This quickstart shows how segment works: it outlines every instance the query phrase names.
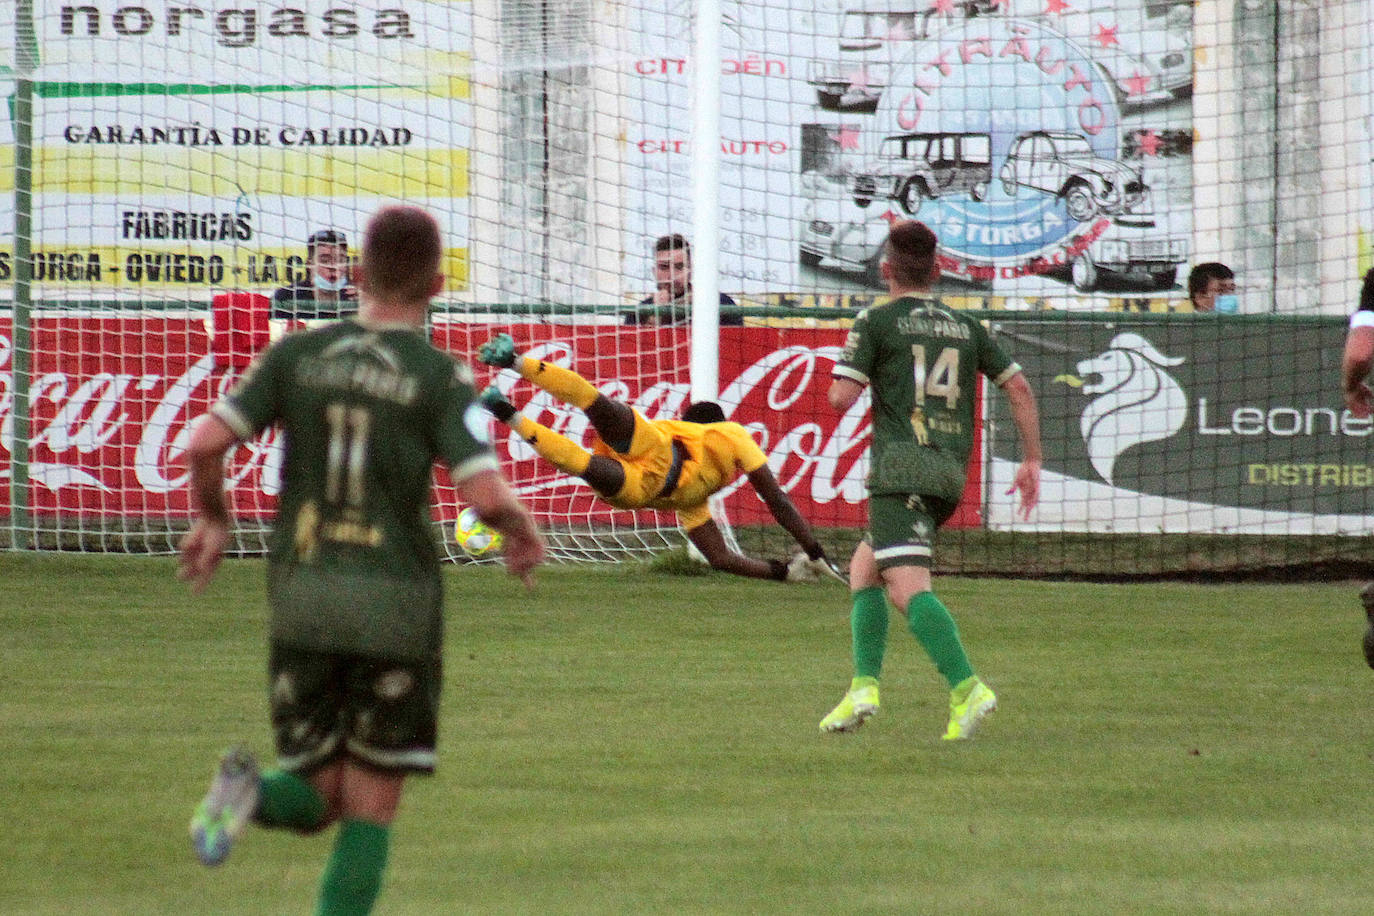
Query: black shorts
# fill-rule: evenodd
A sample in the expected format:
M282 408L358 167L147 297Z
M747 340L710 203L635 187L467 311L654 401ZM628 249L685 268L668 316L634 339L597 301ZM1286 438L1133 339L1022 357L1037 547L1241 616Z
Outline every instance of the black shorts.
M441 661L396 660L302 649L272 640L269 659L271 717L279 766L289 772L310 773L345 752L377 770L429 774L435 768L438 706L441 688Z

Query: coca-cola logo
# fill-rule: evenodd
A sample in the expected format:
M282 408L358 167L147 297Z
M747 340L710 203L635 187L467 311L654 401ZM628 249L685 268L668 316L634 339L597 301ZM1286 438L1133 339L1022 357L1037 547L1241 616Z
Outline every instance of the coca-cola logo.
M824 505L839 500L855 506L866 498L867 447L872 425L867 421L868 399L864 397L840 417L824 401L833 365L843 349L837 345L794 345L768 351L740 370L737 376L721 385L720 402L728 418L748 428L769 458L769 466L792 497ZM502 373L493 381L525 416L590 449L595 433L584 413L537 389L530 395L514 373ZM592 379L602 395L627 402L648 419L677 418L690 401L689 381L658 381L638 386L624 378ZM585 486L551 469L518 434L508 432L496 440L516 465L512 475L518 491L525 495ZM549 340L532 345L526 355L575 370L576 348L571 341ZM741 476L718 495L727 497L746 482Z
M29 396L28 469L34 510L124 514L189 511L185 454L193 423L236 380L236 372L215 366L202 320L63 319L37 323ZM870 431L866 397L840 416L825 401L833 365L841 350L842 331L818 330L792 336L782 347L773 333L740 328L731 343L719 398L729 418L748 427L768 457L769 465L803 513L830 523L862 525ZM691 399L686 367L663 366L646 376L642 354L619 343L615 349L579 334L577 338L553 338L531 344L530 355L581 370L608 396L628 402L650 419L678 417ZM609 512L583 482L564 476L502 427L496 444L509 477L541 517L566 517L569 512ZM270 514L281 486L282 441L274 429L235 450L226 475L238 514ZM503 372L496 380L527 416L588 447L594 435L585 414L519 382L513 373ZM8 479L16 432L13 346L6 327L0 324L0 474ZM747 486L727 504L732 521L770 520L766 509ZM468 327L463 336L439 341L459 353L469 349L467 335L483 332ZM124 335L124 353L98 352L120 336ZM742 477L720 495L730 497L745 482Z
M157 354L147 362L181 370L176 374L147 371L106 371L84 374L78 365L36 370L28 393L29 425L27 474L30 480L55 494L84 489L115 495L136 491L156 495L183 494L188 478L184 458L192 422L232 383L234 374L216 370L212 356L204 355L187 365L187 360ZM280 454L274 429L236 450L228 470L231 487L252 478L256 489L270 497L280 490ZM12 457L16 432L12 340L0 335L0 448ZM79 353L56 357L57 363L80 362ZM9 478L12 469L4 466L0 474Z

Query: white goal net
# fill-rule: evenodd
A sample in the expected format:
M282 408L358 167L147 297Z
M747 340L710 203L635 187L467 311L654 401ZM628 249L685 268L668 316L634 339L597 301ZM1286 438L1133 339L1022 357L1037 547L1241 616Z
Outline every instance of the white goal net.
M353 308L347 270L367 217L385 202L406 201L434 211L445 233L447 287L435 304L431 330L437 344L471 360L481 342L502 330L654 417L678 414L705 356L727 415L751 427L798 508L820 529L851 533L863 527L868 414L833 415L824 393L850 318L883 295L877 256L892 220L921 218L941 237L939 293L950 306L998 313L993 326L1045 400L1046 470L1066 496L1037 520L1043 532L1350 533L1366 520L1364 459L1338 457L1313 430L1323 417L1343 447L1364 444L1331 400L1328 358L1371 260L1370 6L1367 2L1219 4L1166 0L776 0L719 4L718 60L697 62L697 5L645 0L13 0L0 6L0 180L15 206L0 208L0 467L5 548L172 551L188 517L184 447L189 424L271 339ZM639 556L682 541L670 514L615 512L504 434L496 442L507 472L567 560ZM1139 338L1164 360L1182 407L1164 420L1113 415L1115 439L1083 432L1092 381L1074 373ZM1003 484L1016 460L1015 434L992 400L954 533L1016 529ZM676 233L688 238L713 268L699 284L721 295L719 332L697 340L690 307L656 304L655 241ZM271 433L233 455L232 496L245 552L258 552L278 494L280 451ZM1222 261L1235 271L1237 315L1206 324L1188 292L1190 267ZM513 378L477 367L480 385L494 379L534 419L587 443L585 417ZM722 493L722 509L743 540L769 521L749 488ZM1221 374L1216 347L1250 355L1243 376ZM719 137L692 136L701 105L719 116ZM719 78L714 98L694 94L703 65ZM442 490L436 524L454 518L453 493ZM1068 313L1082 321L1025 325L1024 318ZM708 190L719 200L710 221L697 211ZM710 188L694 183L709 162Z

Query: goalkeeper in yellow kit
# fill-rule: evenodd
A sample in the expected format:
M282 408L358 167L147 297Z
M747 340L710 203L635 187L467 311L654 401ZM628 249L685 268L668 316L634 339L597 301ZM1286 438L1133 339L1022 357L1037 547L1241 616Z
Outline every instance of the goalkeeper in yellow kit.
M679 420L648 420L627 404L607 397L573 370L516 353L513 338L502 333L479 347L479 359L490 366L513 369L525 380L585 412L598 437L591 451L521 414L493 385L479 395L487 409L524 439L541 456L566 473L584 479L606 503L620 509L675 510L690 541L716 569L748 577L802 582L827 575L845 581L767 465L766 456L744 427L725 418L722 408L714 402L692 403ZM743 472L778 523L797 541L803 552L788 560L759 560L731 550L709 511L708 498L734 481Z

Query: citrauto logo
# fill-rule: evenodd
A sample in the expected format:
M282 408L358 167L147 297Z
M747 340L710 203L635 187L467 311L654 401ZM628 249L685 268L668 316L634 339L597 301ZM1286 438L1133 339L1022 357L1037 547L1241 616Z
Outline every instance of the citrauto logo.
M919 42L894 66L892 84L877 110L875 132L868 135L876 186L886 189L898 209L929 224L940 235L944 272L979 280L991 280L1052 271L1067 264L1109 226L1113 215L1148 206L1148 191L1138 174L1119 162L1121 124L1115 89L1083 48L1055 30L1031 20L981 16L953 26L932 39ZM942 171L959 176L953 184L930 180Z
M1188 417L1188 403L1183 388L1165 368L1182 365L1185 359L1165 356L1148 340L1137 333L1127 332L1114 337L1106 350L1096 356L1076 363L1077 375L1059 375L1053 381L1073 386L1091 398L1082 410L1080 430L1092 466L1105 482L1112 483L1116 459L1128 449L1143 443L1170 438L1183 429Z

